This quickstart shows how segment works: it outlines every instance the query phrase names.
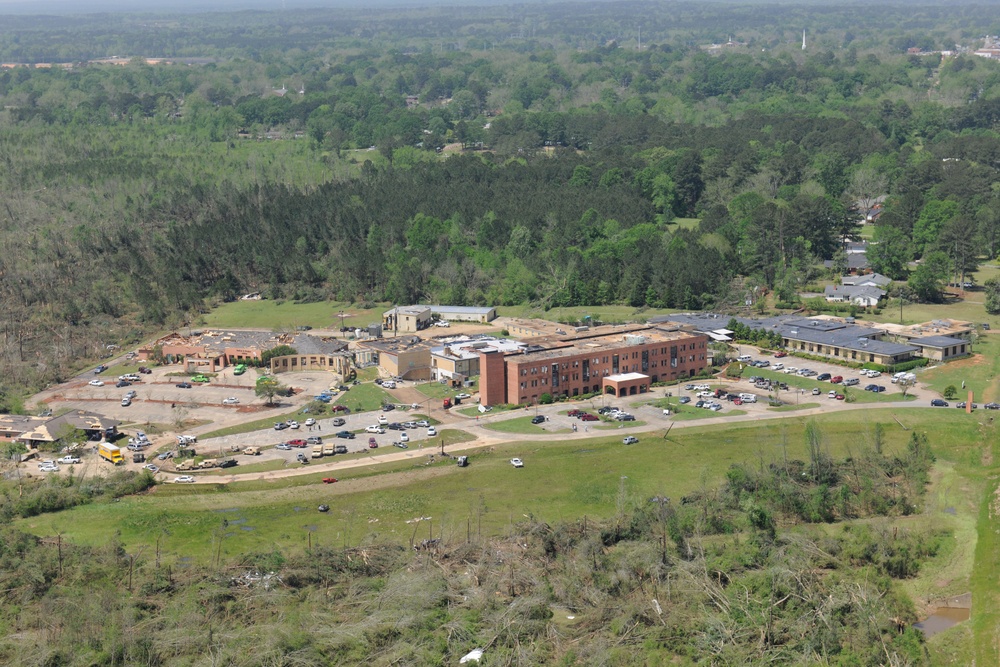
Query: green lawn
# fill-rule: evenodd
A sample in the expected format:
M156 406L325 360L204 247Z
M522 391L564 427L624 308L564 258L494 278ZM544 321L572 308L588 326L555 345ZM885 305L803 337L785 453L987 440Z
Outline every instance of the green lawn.
M439 382L428 382L415 385L416 389L427 397L435 399L442 399L446 397L453 397L460 393L466 393L473 394L478 391L478 377L475 384L470 388L463 387L461 388L453 388L446 384Z
M486 425L485 428L488 430L505 433L540 434L553 432L542 428L538 425L531 423L534 415L528 416L516 417L508 420L495 422ZM568 428L555 432L569 432Z
M967 390L973 391L975 401L980 403L997 400L1000 396L1000 340L994 335L985 335L974 346L974 355L970 358L945 363L919 373L918 380L927 384L940 393L949 385L955 386L959 393L959 400L965 400ZM963 381L966 388L962 389Z
M674 218L671 224L675 224L677 229L696 229L700 223L700 219L694 218Z
M356 304L341 302L328 302L296 303L292 301L261 300L257 301L237 301L223 304L199 319L197 326L278 329L293 329L297 326L311 326L315 328L330 328L339 329L341 325L340 313L345 312L344 326L365 328L372 323L382 323L382 314L391 304L380 304L370 309L365 309Z
M775 412L789 412L820 407L820 403L802 403L800 404L792 404L775 407L769 407L768 410Z
M380 411L382 406L387 403L395 404L395 399L378 385L372 383L353 386L349 391L341 393L334 401L335 404L343 405L349 407L353 413L368 411Z
M220 437L245 433L273 427L274 422L281 422L294 419L297 420L302 418L301 411L298 410L290 412L279 412L276 407L274 412L266 417L219 429L200 435L199 438L203 440L216 437Z
M687 421L711 418L716 417L724 417L739 416L747 414L746 411L740 409L724 410L717 412L707 409L688 406L684 406L682 410L673 412L669 419L677 421Z
M306 526L315 524L314 540L331 541L346 533L352 543L375 531L380 540L405 541L412 530L404 522L414 516L433 516L448 531L463 527L470 512L482 513L484 532L503 531L511 516L531 513L545 520L571 519L584 515L605 516L614 511L614 500L621 476L629 477L628 490L638 498L662 493L678 498L700 486L704 475L716 480L732 463L783 456L782 443L787 443L787 456L804 458L803 420L793 417L777 422L720 426L672 431L669 442L647 434L626 458L620 455L620 433L574 442L551 441L519 443L472 452L474 465L461 470L450 464L425 467L400 478L375 475L378 485L351 484L351 479L372 477L372 470L346 471L338 475L345 482L333 488L315 483L319 476L179 489L169 484L148 495L124 498L119 503L91 505L23 520L18 525L42 536L62 532L73 541L101 544L116 529L127 547L146 543L164 527L171 531L165 549L176 556L206 557L222 519L244 518L254 531L239 530L225 538L223 553L230 556L257 548L259 544L300 545L305 543ZM966 462L976 436L973 422L956 413L908 410L903 423L928 430L935 446L949 457ZM866 441L875 416L851 412L825 415L817 419L832 455L840 455ZM900 447L909 436L884 411L876 415L885 425L888 446ZM474 438L469 433L445 430L445 443ZM319 516L314 507L326 499L336 510L329 516ZM525 459L525 469L515 470L506 462L512 455ZM412 469L419 457L421 467L430 445L407 465L401 463L396 469ZM367 521L378 518L377 531ZM715 413L691 410L711 417Z

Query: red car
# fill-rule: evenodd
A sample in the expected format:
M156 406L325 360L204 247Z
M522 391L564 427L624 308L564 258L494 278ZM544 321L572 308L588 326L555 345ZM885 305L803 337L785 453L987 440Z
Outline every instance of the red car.
M786 352L780 351L776 352L772 355L776 358L783 358L788 356Z
M580 414L580 420L588 422L595 421L599 421L599 418L596 416L588 413Z
M573 417L577 417L584 413L582 411L578 409L574 409L569 411L568 410L567 416Z
M843 382L843 377L841 376L835 376L830 379L831 383L835 384L839 384Z
M323 478L322 481L325 484L330 484L335 483L339 480L336 478L331 478L327 477L329 478Z
M338 405L332 405L330 409L334 412L348 412L349 410L346 406L337 404Z
M287 442L288 446L299 448L304 448L307 446L307 442L302 439L294 439Z
M836 400L845 400L845 396L842 394L836 394L835 399Z
M378 444L375 438L371 437L369 440L368 444L369 448L378 448Z

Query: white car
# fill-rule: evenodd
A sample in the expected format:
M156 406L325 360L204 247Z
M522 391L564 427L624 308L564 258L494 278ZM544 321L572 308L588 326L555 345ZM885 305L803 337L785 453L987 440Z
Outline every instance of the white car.
M290 451L292 449L291 445L290 445L286 443L278 443L275 448L278 450Z
M316 424L316 420L313 418L309 418L304 422L306 426L311 426Z
M402 442L408 442L411 440L406 432L401 432L399 436L399 440Z
M104 386L104 382L100 380L95 379L90 381L88 385L98 387Z
M799 368L792 366L788 366L790 367L787 367L782 371L786 374L792 374L797 372Z
M156 465L152 464L148 464L144 466L144 469L148 470L155 474L155 473L159 472L159 468Z
M195 483L195 478L190 475L184 475L174 478L174 483Z
M223 405L235 405L239 404L239 399L235 397L229 397L223 400Z
M81 459L73 456L67 455L57 460L57 463L62 464L77 464L81 463Z
M511 465L516 468L523 468L524 466L523 461L519 458L512 458L510 461Z
M781 370L785 367L782 363L778 362L778 363L773 364L771 368L774 370Z
M297 421L293 420L290 420L286 422L289 428L293 429L297 429L300 427Z
M385 429L378 425L370 425L364 430L368 433L379 434L385 434Z
M456 399L463 400L471 398L471 395L463 392L464 393L460 393L455 396Z
M59 467L54 464L49 464L38 467L41 472L59 472Z
M121 400L121 406L124 407L129 407L131 404L131 398L126 397Z
M437 432L434 426L429 426L428 428L427 435L432 437L437 435Z
M387 418L383 415L380 415L377 421L380 426L384 426L388 424L389 422Z
M417 427L428 427L430 426L428 421L426 420L420 420L416 422L415 422Z

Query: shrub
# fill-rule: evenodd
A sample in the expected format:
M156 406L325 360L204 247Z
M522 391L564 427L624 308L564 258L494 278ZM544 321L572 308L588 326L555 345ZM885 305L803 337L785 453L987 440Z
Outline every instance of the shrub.
M943 394L944 398L950 400L956 398L957 394L957 388L953 385L948 385L944 390Z

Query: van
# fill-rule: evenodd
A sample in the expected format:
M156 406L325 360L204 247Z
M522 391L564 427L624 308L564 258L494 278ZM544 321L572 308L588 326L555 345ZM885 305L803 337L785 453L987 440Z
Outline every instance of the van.
M315 459L323 457L323 449L322 445L317 445L312 448L311 458Z
M219 466L219 461L216 459L204 459L199 465L200 468L211 468Z
M252 456L260 455L260 448L251 446L247 447L243 450L243 454L248 455L254 455Z
M323 456L333 456L335 453L335 446L332 444L327 444L323 446Z
M395 389L396 385L395 381L391 380L387 380L382 382L382 387L388 389Z
M751 355L741 355L736 359L740 362L749 362L753 359Z
M740 393L739 397L743 403L756 403L758 397L754 394L748 393Z

